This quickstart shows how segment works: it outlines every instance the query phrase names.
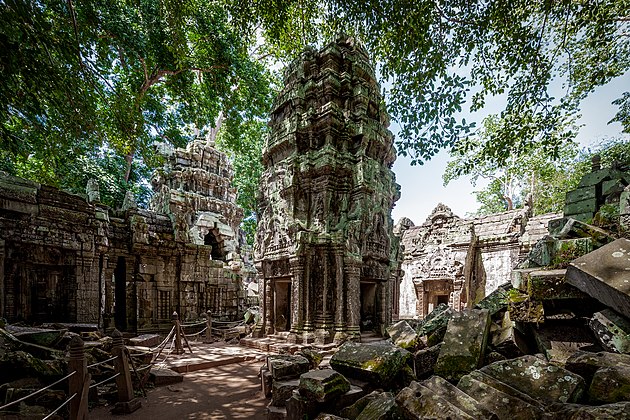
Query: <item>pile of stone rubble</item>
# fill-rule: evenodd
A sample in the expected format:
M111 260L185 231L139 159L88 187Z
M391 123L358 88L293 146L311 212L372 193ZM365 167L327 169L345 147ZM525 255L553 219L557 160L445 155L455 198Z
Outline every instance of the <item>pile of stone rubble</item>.
M630 245L629 239L614 239L602 230L569 218L556 220L550 227L551 235L539 242L524 263L514 271L512 282L504 285L468 310L456 312L444 305L439 306L423 320L401 320L388 328L389 339L370 343L347 342L340 346L327 363L320 363L321 357L312 349L304 349L292 355L269 355L261 373L262 390L271 399L268 409L268 419L398 419L436 418L441 419L626 419L630 418Z

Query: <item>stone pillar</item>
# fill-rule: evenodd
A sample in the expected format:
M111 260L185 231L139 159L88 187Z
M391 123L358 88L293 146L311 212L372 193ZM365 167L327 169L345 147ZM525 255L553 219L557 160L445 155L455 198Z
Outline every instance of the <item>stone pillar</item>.
M312 292L310 275L311 265L311 255L307 255L304 270L304 299L303 303L304 313L303 342L306 344L314 342L314 336L313 331L314 331L312 306L311 301L311 294Z
M361 274L360 262L350 259L346 259L345 262L344 267L347 289L347 301L348 307L346 307L348 324L347 331L349 340L360 341L360 310L361 306L360 297L360 272Z
M302 297L304 286L304 264L301 257L290 257L290 262L292 277L291 304L291 323L289 336L287 337L287 341L291 343L298 343L298 337L302 331L304 321L303 316L304 302Z
M336 296L337 306L335 314L335 328L334 343L340 343L346 340L347 338L346 328L347 326L345 314L346 314L346 306L347 300L345 290L346 292L346 284L344 274L344 263L342 250L335 250L335 267L336 269L335 274Z
M274 333L274 323L275 321L273 315L274 309L273 307L274 303L273 296L272 279L265 279L265 328L264 326L265 335L268 336Z
M69 379L69 395L77 394L70 402L70 419L75 420L83 420L88 418L88 397L90 378L87 368L87 363L84 351L84 341L78 336L74 336L70 342L69 349L70 356L68 362L68 373L76 372Z

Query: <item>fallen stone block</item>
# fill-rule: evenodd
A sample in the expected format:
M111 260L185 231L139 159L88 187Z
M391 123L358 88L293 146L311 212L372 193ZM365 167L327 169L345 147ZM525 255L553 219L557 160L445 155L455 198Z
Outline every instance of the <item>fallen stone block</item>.
M270 398L272 395L272 391L273 379L271 373L266 365L261 368L260 373L261 385L261 389L263 394L266 398Z
M518 358L494 363L483 367L479 371L533 398L550 403L561 402L575 402L582 396L585 386L583 378L567 370L549 363L530 355L526 355Z
M512 358L521 356L530 353L527 344L519 331L515 327L513 322L510 318L510 313L506 312L502 320L500 327L491 332L491 343L493 348L500 354L507 358Z
M368 403L367 405L356 418L356 420L402 420L403 418L401 411L392 393L386 392L381 394L376 398Z
M420 336L416 332L404 319L387 328L386 330L391 339L394 344L404 349L411 351L424 347L424 343L420 340Z
M313 418L317 416L321 410L321 405L310 399L303 397L296 389L286 403L287 420L300 420Z
M588 238L591 242L591 246L595 249L614 241L614 238L606 231L600 228L571 217L549 222L549 233L559 239ZM590 214L592 218L594 212Z
M340 410L339 414L344 418L355 419L363 410L369 403L379 397L382 392L374 391L362 397L352 404Z
M323 360L323 356L320 352L308 347L306 347L301 349L297 355L302 356L309 360L311 369L316 369Z
M595 404L608 403L614 403L624 401L630 401L630 366L612 366L598 369L595 373L588 391L588 398L590 402Z
M554 411L549 413L549 418L557 419L580 420L600 420L604 419L609 420L625 420L630 419L630 402L626 401L627 402L622 402L597 406L573 404L563 404L562 406L556 407Z
M608 306L626 318L630 318L630 240L621 238L573 261L567 269L566 281L577 288Z
M294 379L292 380L277 380L273 381L271 395L272 397L271 406L284 407L287 400L293 395L293 391L298 389L300 383L300 379Z
M345 377L338 372L332 369L323 369L310 371L301 375L299 381L299 390L300 394L308 398L313 399L319 402L325 402L333 400L349 391L350 389L350 383Z
M474 307L476 309L487 309L492 317L499 312L507 309L508 301L508 292L512 287L512 283L506 283L501 285L494 291L477 303Z
M325 413L321 413L314 419L317 420L348 420L341 417L334 415Z
M438 345L430 347L417 351L414 355L414 362L415 374L418 379L425 378L433 374L434 372L434 367L439 355L441 347L443 343L436 344Z
M449 321L455 312L447 304L440 304L430 313L424 318L419 326L416 330L419 336L429 336L440 330L445 330Z
M438 396L442 398L458 408L470 416L478 419L482 418L487 419L497 419L496 415L474 399L451 383L438 376L434 376L419 383L419 385L430 390Z
M459 312L450 320L438 358L434 368L435 374L449 380L458 380L464 375L480 366L484 356L491 322L488 310L473 310Z
M356 403L360 399L366 395L366 391L362 388L351 384L349 390L345 393L337 398L334 402L335 408L332 412L339 412L346 407L348 407Z
M332 368L349 378L354 378L365 381L379 383L382 387L387 387L394 383L407 365L411 364L412 356L410 352L386 342L361 344L363 343L345 342L332 357L330 363Z
M565 279L566 269L558 269L554 270L541 270L528 273L527 292L531 299L540 301L549 300L576 299L582 299L588 296L573 286L566 283Z
M159 386L163 386L183 382L183 375L170 369L162 368L164 369L152 369L150 373L150 378L156 387Z
M508 306L508 310L510 315L510 319L515 322L526 323L539 324L544 322L544 308L542 302L530 299L528 295L524 293L520 293L514 288L514 292L510 293Z
M500 419L523 420L537 419L541 418L544 412L539 406L504 391L496 388L480 380L480 375L474 375L472 374L462 377L457 386L460 389L488 410L495 414Z
M412 382L408 387L404 388L396 395L395 400L404 418L409 419L437 418L444 419L451 418L465 420L471 420L475 419L448 401L436 394L431 390L422 386L416 382Z
M630 354L630 321L629 321L610 309L606 309L595 313L588 323L589 326L604 349L613 352Z
M267 406L267 420L285 420L287 417L287 412L286 407L282 407L274 406L270 404L270 405Z
M267 357L267 366L274 380L278 380L296 378L302 374L308 372L311 363L305 357L297 355L271 355Z
M596 371L601 368L606 367L610 367L621 366L630 367L630 355L605 352L600 352L596 353L584 351L577 351L565 362L565 368L570 371L580 376L585 380L587 387L589 386Z
M162 339L160 335L156 334L143 334L136 337L129 339L129 344L133 346L155 347L161 343Z

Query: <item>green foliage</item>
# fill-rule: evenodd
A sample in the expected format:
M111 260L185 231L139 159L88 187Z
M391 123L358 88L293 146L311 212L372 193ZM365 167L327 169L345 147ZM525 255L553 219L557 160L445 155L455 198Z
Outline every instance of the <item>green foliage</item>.
M264 116L268 109L271 81L269 72L258 62L250 57L248 39L240 34L232 24L223 3L209 0L162 1L88 0L74 3L66 0L46 0L35 3L23 0L11 0L0 5L0 69L0 150L4 167L10 170L54 185L75 186L93 172L94 167L80 163L106 149L125 159L126 166L105 164L103 168L122 171L124 183L134 183L132 165L156 166L152 145L157 140L181 146L198 134L202 135L214 125L220 111L228 118L227 130L237 130L244 120ZM66 174L84 170L74 181L67 180Z
M481 110L489 101L504 100L505 105L491 139L483 145L481 157L503 164L514 154L522 156L535 149L552 158L558 158L565 142L574 136L569 123L579 108L580 101L596 88L627 72L630 65L630 39L627 35L630 24L628 0L607 0L595 2L501 0L456 2L385 0L362 2L354 0L330 0L322 2L307 0L280 2L265 0L233 6L232 14L253 33L254 28L261 27L270 51L286 59L294 58L303 46L320 42L332 33L343 31L362 40L371 54L381 63L380 74L393 85L387 96L389 109L401 126L397 144L399 153L412 156L412 163L421 163L435 155L439 150L455 148L474 131L475 123L461 118L460 113L465 107L472 111ZM628 92L615 103L621 107L615 118L628 130ZM549 94L551 84L563 86L564 96L557 98Z

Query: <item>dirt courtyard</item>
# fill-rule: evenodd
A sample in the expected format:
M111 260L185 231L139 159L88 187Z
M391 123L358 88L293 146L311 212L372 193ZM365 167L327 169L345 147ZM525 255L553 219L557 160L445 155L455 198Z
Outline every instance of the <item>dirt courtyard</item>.
M266 419L266 406L268 402L260 391L260 382L257 376L263 362L258 361L231 364L184 374L184 382L178 384L160 387L149 391L146 399L142 398L142 407L131 415L121 416L115 416L110 413L111 406L99 407L90 412L90 418L95 420L116 418L133 420L192 419Z

